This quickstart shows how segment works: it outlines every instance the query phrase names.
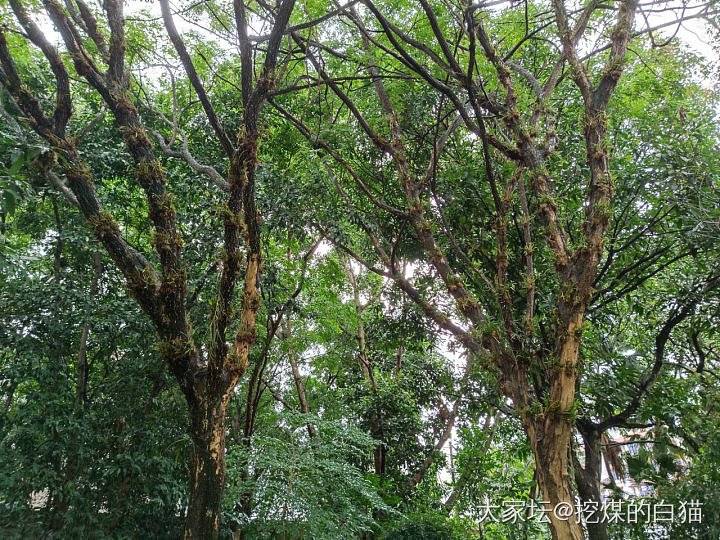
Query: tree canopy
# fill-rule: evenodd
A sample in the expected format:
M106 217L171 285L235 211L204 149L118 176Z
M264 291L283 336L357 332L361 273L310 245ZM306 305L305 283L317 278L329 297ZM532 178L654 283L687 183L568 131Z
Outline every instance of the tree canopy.
M720 48L717 2L434 1L185 1L0 0L0 536L11 538L554 538L717 538L720 523L717 507L720 343L715 321L720 317L720 142L718 64L677 37L683 26L706 30L710 47ZM651 508L633 521L630 510Z

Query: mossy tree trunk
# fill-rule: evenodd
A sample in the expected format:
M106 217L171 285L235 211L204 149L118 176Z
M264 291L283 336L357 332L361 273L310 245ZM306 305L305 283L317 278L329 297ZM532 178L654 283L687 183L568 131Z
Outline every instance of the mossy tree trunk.
M185 538L205 538L216 535L219 530L226 471L225 460L226 438L225 416L229 393L223 396L208 396L198 397L189 403L190 417L190 434L193 446L190 464L190 497L187 510L185 530Z

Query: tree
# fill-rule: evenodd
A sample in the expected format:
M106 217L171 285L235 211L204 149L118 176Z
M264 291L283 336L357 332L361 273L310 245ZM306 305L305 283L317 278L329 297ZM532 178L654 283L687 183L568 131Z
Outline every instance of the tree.
M312 123L293 113L291 104L274 103L325 160L324 164L351 217L340 224L318 220L318 228L369 270L393 280L437 325L460 341L480 364L496 376L498 388L512 401L535 454L538 485L549 510L563 505L572 511L574 489L568 456L578 409L576 393L581 371L580 349L587 310L595 300L595 281L602 263L614 264L604 242L613 216L615 183L635 180L614 178L608 138L611 99L622 76L631 39L654 29L635 30L635 16L645 8L632 1L606 6L592 2L572 13L564 3L526 4L524 10L493 10L480 4L450 6L421 1L419 7L367 1L362 11L349 7L344 13L347 30L319 49L300 36L293 36L315 70L315 84L327 86L335 96L323 103L318 93ZM406 259L429 268L444 287L444 302L433 300L398 270ZM574 520L560 519L550 512L553 538L582 538L581 526ZM342 227L363 233L365 245L348 235L332 232ZM692 17L707 15L709 6L698 3ZM579 141L562 154L560 141ZM341 122L339 110L347 110L352 122ZM314 127L319 114L325 116L325 125ZM363 162L370 162L377 173L370 172ZM352 84L358 78L368 85Z
M127 281L127 288L154 325L161 343L162 355L188 402L193 453L190 464L191 478L185 537L217 537L225 478L225 416L227 404L237 381L245 373L249 349L255 339L255 316L259 306L259 278L262 264L259 227L254 196L260 111L274 82L281 39L293 9L293 0L284 1L277 10L260 73L255 75L253 48L247 36L247 9L242 1L234 4L240 48L242 112L242 125L237 131L237 143L233 143L218 119L192 61L174 25L168 1L161 4L166 29L227 160L226 199L220 208L223 218L223 242L222 267L216 299L209 313L211 324L203 346L198 345L186 314L187 272L182 259L182 240L163 165L156 155L132 93L131 80L126 64L127 44L122 1L104 3L104 21L100 23L82 0L65 8L51 0L41 6L61 36L66 50L62 53L49 42L26 5L17 0L9 2L21 35L41 51L54 75L56 95L51 115L22 79L5 29L0 34L0 79L31 126L50 148L44 157L49 166L57 161L67 189L62 192L76 205ZM160 268L126 241L112 214L102 206L93 183L92 171L78 150L76 139L66 131L78 98L71 85L71 69L101 97L116 122L128 154L132 157L136 178L146 195L149 221L154 231L153 246ZM243 286L241 306L234 307L236 285L240 279ZM234 335L232 344L228 345L228 333ZM109 31L109 44L103 32Z
M24 197L6 222L7 242L16 249L4 251L6 265L0 283L1 320L0 343L1 400L0 433L1 474L0 491L0 525L4 537L19 538L49 534L65 538L90 536L100 531L114 535L166 537L183 525L177 502L186 500L184 460L188 439L183 426L188 422L179 391L173 390L154 342L152 328L123 290L121 276L102 255L76 211L56 198L54 190L41 175L27 174L33 195Z

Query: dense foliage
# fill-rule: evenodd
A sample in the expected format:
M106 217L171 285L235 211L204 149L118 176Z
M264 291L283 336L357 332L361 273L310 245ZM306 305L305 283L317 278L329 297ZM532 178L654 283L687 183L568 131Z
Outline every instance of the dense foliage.
M0 0L0 538L180 538L327 538L490 539L717 538L720 533L719 334L720 141L718 64L691 51L658 13L718 32L716 3L561 2L325 1L138 3ZM539 522L529 509L578 499L586 503L702 504L702 519L628 523ZM523 503L519 514L502 511L512 501Z

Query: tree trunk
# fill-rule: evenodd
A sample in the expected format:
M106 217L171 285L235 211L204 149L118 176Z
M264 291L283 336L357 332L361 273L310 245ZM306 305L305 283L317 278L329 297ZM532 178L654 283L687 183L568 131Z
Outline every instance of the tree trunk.
M288 356L297 393L301 412L306 415L310 414L310 410L300 372L295 356L294 350L291 347L288 351ZM291 335L291 325L289 317L286 317L284 339L289 339ZM312 424L308 422L306 425L309 437L314 439L315 435L315 430ZM290 258L290 254L288 249L288 258Z
M384 444L380 444L375 448L374 453L374 470L376 475L381 478L384 476L386 467L386 462L385 458L386 454L386 449Z
M529 429L528 434L534 451L536 466L536 472L540 494L547 510L546 514L550 521L550 528L553 540L584 540L584 534L575 514L575 503L573 495L568 460L572 430L571 423L565 418L555 415L545 418L539 418L536 424L540 424ZM572 512L566 519L559 519L558 514L565 510Z
M191 437L193 448L190 464L191 486L184 533L184 539L214 540L218 538L222 500L225 484L226 465L225 460L226 435L225 422L225 413L229 394L221 396L204 396L196 398L189 403L190 413Z
M602 503L601 488L601 433L591 426L584 426L580 422L578 426L584 441L584 466L582 467L577 459L575 465L575 478L581 502L589 501L597 504L596 514L590 517L590 521L586 522L587 533L590 540L609 540L609 534L606 522L601 519L600 508Z
M583 540L584 536L575 511L575 501L573 495L573 485L570 473L571 442L575 421L573 409L575 397L576 367L578 362L583 310L581 306L568 311L560 310L561 317L567 313L557 335L555 350L549 375L549 389L546 404L540 413L532 415L528 414L524 415L523 424L534 452L538 485L547 510L553 540Z
M87 357L87 346L90 330L90 325L86 322L82 329L76 367L76 394L79 405L83 403L87 400L87 382L89 367ZM95 252L93 257L94 265L94 270L89 292L90 299L94 300L98 287L98 283L102 273L102 257L100 252Z

